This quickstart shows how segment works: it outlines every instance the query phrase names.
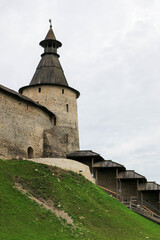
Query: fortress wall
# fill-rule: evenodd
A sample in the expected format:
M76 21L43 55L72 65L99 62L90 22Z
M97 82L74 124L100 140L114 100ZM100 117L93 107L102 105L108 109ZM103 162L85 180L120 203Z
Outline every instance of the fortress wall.
M1 90L0 91L0 158L28 158L27 153L28 147L32 147L34 150L34 157L42 157L44 153L43 151L44 139L44 131L53 128L53 124L50 120L50 116L38 107L34 106L33 104L29 104L25 101L15 96Z
M58 141L61 142L62 146L61 151L66 154L79 150L79 138L78 127L77 104L77 100L76 93L72 90L68 88L62 86L42 85L38 85L36 86L30 86L26 88L23 89L23 95L24 95L45 106L46 107L55 114L57 119L56 122L56 126L54 130L58 138ZM64 157L65 155L64 154L60 157Z

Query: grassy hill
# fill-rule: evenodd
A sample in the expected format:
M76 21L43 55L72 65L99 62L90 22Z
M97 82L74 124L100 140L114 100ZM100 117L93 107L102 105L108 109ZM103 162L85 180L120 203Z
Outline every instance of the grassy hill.
M84 178L83 176L54 167L52 167L27 161L15 161L17 160L3 161L0 160L0 240L73 240L77 239L90 240L110 240L114 239L121 240L151 239L160 240L160 226L142 217L131 211L108 195L96 186ZM70 224L66 223L70 220Z

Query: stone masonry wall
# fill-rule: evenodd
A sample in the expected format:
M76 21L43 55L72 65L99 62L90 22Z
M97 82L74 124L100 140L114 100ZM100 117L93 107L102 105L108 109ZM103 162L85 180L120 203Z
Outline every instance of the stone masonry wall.
M44 137L44 132L48 130L53 131L53 124L50 120L50 116L38 107L28 103L12 95L0 90L0 158L27 158L28 156L27 151L28 147L32 147L34 151L34 157L41 157L45 155L44 150L44 144L45 146ZM54 135L52 132L52 140L54 140Z
M61 143L61 156L59 157L65 157L65 154L71 153L71 152L79 150L79 140L78 125L77 108L77 104L76 93L72 90L68 88L61 86L43 85L40 85L36 86L31 86L23 90L23 95L24 95L45 106L46 107L55 114L57 119L56 122L56 127L54 128L54 132L56 135L59 143ZM46 131L46 141L48 141L48 145L49 145L54 149L55 146L53 144L49 139L50 137L50 133Z

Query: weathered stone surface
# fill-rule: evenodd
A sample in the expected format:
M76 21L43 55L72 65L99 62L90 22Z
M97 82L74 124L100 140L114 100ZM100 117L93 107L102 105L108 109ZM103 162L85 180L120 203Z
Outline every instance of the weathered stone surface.
M78 128L77 105L77 97L75 92L70 89L63 87L65 86L45 85L38 85L36 86L31 86L27 88L23 89L23 94L46 107L56 115L56 125L54 128L54 133L57 138L55 144L52 143L51 136L49 138L49 133L45 133L46 144L49 144L54 153L54 148L59 148L59 156L64 156L69 153L75 151L79 150L79 137ZM60 147L55 145L60 144Z
M39 93L38 97L39 102L43 103L53 111L54 108L58 116L57 117L56 126L54 120L44 109L24 100L24 99L0 90L0 158L24 158L28 157L28 148L31 147L34 152L34 157L65 157L66 154L79 149L78 132L77 110L76 105L76 98L75 93L68 90L64 90L64 94L61 93L64 96L60 96L60 91L59 86L55 89L56 95L51 92L51 97L48 94L50 90L47 88L42 89L43 96ZM33 99L37 101L36 95L34 91L29 94L33 97ZM68 113L66 110L66 103L69 107ZM55 102L52 98L56 98ZM36 87L34 90L38 90ZM63 98L66 93L66 95L63 100Z
M49 115L39 108L29 104L24 101L17 98L11 95L6 94L2 91L0 91L0 150L0 158L24 158L28 157L27 151L28 147L32 147L34 151L34 156L39 157L43 156L43 147L44 143L43 136L44 131L48 129L52 129L54 127Z

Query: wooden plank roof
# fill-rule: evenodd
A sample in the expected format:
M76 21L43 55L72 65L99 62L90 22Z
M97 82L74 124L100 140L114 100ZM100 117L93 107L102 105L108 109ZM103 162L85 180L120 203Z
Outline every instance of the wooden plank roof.
M39 63L35 73L30 83L30 85L45 84L58 84L64 86L68 86L68 84L64 74L63 70L59 61L58 57L52 54L47 54L43 56Z
M52 25L50 25L50 28L44 40L41 41L40 44L44 49L44 53L40 56L42 57L38 65L34 75L30 83L30 85L44 84L56 84L64 86L68 86L68 84L61 65L58 58L59 58L59 55L57 53L57 48L62 46L61 42L57 41L55 37L55 35L52 28ZM53 46L54 44L54 47L50 47Z
M57 53L57 48L61 47L63 45L57 40L56 39L54 33L52 29L52 27L50 24L50 28L47 34L45 39L40 42L40 44L44 49L44 53L40 56L42 57L37 67L29 86L25 86L19 89L19 92L22 93L25 88L33 87L39 85L46 85L59 86L67 88L75 92L77 97L77 99L80 95L79 91L73 88L69 87L68 83L66 78L62 67L59 60L59 56Z
M140 191L160 191L160 185L155 182L145 182L147 183L143 183L139 184L138 189Z
M94 164L93 165L94 168L121 168L125 170L125 167L122 165L112 161L113 160L103 160L105 161L98 162Z
M89 158L93 158L92 157L96 158L100 160L104 160L103 157L100 156L100 154L96 153L91 150L79 150L81 151L76 151L67 155L67 158L75 159L78 158L76 159L85 158L83 159L87 158L85 159Z
M25 96L17 92L6 87L2 85L0 85L0 90L1 90L7 94L11 95L19 99L28 103L29 104L31 104L39 108L40 108L54 118L56 118L56 115L52 112L42 105Z
M137 173L133 170L127 170L119 173L117 178L120 179L142 179L146 180L147 179L143 176Z

